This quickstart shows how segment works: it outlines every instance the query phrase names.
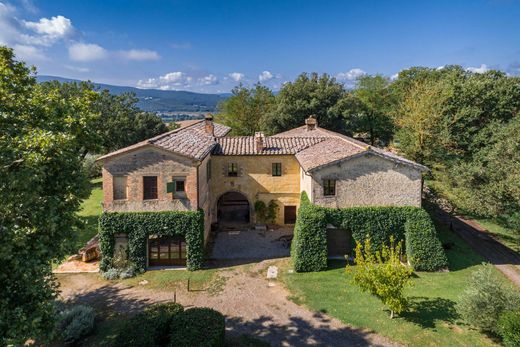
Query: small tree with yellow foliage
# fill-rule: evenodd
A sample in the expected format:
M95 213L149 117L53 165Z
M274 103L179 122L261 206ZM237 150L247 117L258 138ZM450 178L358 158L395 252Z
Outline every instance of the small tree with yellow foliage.
M410 278L413 272L411 268L401 263L400 258L402 251L402 242L396 244L394 238L390 237L390 245L383 245L380 251L373 251L370 238L366 238L364 244L357 242L355 252L355 262L357 266L353 267L348 266L346 270L354 272L354 283L360 287L363 292L368 292L381 300L383 304L389 308L390 312L390 318L393 318L395 313L399 314L407 309L407 301L403 294L404 288L412 285Z

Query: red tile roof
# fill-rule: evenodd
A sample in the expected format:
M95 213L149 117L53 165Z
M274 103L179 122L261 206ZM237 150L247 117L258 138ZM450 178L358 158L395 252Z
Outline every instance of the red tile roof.
M239 137L223 137L217 139L218 145L214 148L213 153L215 155L272 155L295 154L324 140L323 138L308 138L296 137L288 138L264 137L263 149L260 151L256 151L255 138L251 136L241 136Z
M160 135L108 154L99 158L99 160L106 159L136 149L146 146L154 146L166 150L197 160L202 160L206 155L210 153L213 148L217 144L215 138L206 133L205 128L204 119ZM232 128L214 122L214 134L216 138L227 135Z

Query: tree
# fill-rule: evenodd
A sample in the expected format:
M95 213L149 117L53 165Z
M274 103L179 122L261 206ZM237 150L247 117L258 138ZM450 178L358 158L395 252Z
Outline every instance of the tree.
M411 268L401 264L400 260L401 252L401 243L395 244L393 236L390 238L390 246L383 244L380 251L373 251L370 238L366 238L364 245L358 242L356 244L355 254L354 283L360 287L363 292L368 292L381 300L390 310L390 318L394 318L394 313L398 314L406 310L408 304L406 299L403 295L404 288L412 284L410 278L413 272ZM349 266L346 270L350 270Z
M232 90L232 96L222 102L219 106L220 113L217 116L217 120L231 127L233 135L254 135L255 132L262 130L262 125L266 114L273 110L275 103L275 98L271 90L264 86L257 84L251 88L247 88L241 84Z
M504 312L511 310L520 310L520 297L516 290L511 287L505 285L504 282L497 278L492 265L488 264L478 270L473 272L467 287L462 293L456 306L456 310L466 322L484 331L493 332L498 333L498 323L500 315Z
M449 138L449 129L446 129L444 122L445 110L450 89L441 81L424 80L426 81L418 81L411 85L409 90L403 98L397 109L396 124L399 129L395 136L395 142L407 158L423 164L432 166L439 165L443 162L443 155L449 145L446 140Z
M265 124L264 128L266 132L271 134L280 132L304 125L305 120L312 114L317 118L319 125L330 130L337 131L345 133L346 129L342 110L336 106L345 93L343 85L328 75L324 74L320 76L316 73L307 74L303 72L295 81L284 84L276 98L277 102L276 108L265 117Z
M82 152L93 150L98 137L92 129L99 116L91 111L97 94L88 90L75 97L63 98L58 89L45 88L37 84L34 77L35 70L16 60L11 49L0 47L0 202L0 284L0 340L3 345L22 344L29 338L45 338L52 333L54 325L53 312L53 301L56 296L56 282L51 272L51 261L62 258L67 250L67 240L75 229L81 227L76 213L82 199L87 197L89 190L88 180L82 170Z
M108 90L97 91L92 83L88 82L81 82L61 83L57 81L41 83L41 87L48 93L59 93L61 100L68 100L79 97L86 93L96 92L92 102L84 105L90 107L90 112L100 115L97 120L89 130L97 135L97 143L96 153L104 153L116 150L136 143L168 131L167 127L159 116L149 112L145 112L139 109L136 104L138 100L133 93L124 93L120 95L111 95ZM68 107L67 103L59 102L52 106L55 110L59 110L64 107Z
M371 145L379 144L384 145L388 144L393 134L394 129L391 114L392 108L395 102L395 98L388 79L380 75L371 76L365 75L358 78L356 87L352 92L352 96L358 100L356 107L347 110L347 112L354 112L354 122L352 131L359 134L366 134Z

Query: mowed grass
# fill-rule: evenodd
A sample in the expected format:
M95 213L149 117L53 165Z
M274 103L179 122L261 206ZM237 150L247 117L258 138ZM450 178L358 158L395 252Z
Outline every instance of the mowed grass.
M135 277L119 281L123 284L131 286L139 286L140 282L145 281L149 282L145 286L146 289L155 290L167 290L184 289L188 289L188 280L190 291L204 291L210 289L210 284L218 271L215 269L208 269L196 271L176 270L168 269L166 270L155 270L147 271Z
M501 223L496 220L491 219L477 218L473 218L473 220L489 231L498 241L517 252L520 252L520 233L512 229L506 227Z
M443 242L451 244L451 249L447 251L450 265L450 272L425 273L427 272L416 272L413 281L414 286L405 291L411 303L410 311L390 320L389 313L378 299L366 293L362 293L352 281L352 274L345 271L345 263L340 261L332 262L327 271L311 273L290 273L283 271L282 279L293 294L292 299L296 302L307 306L316 311L327 313L354 327L367 328L407 346L491 346L498 345L491 338L465 325L457 315L455 307L461 293L468 283L471 273L482 266L483 259L475 253L456 235L442 228L439 235ZM497 280L506 281L504 277L497 271Z

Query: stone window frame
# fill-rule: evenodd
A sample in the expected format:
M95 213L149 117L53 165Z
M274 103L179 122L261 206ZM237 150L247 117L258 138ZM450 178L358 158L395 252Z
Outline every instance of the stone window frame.
M227 176L230 177L238 177L238 163L236 162L229 162L227 168Z
M323 189L323 196L328 197L332 197L336 195L336 180L334 179L323 179L322 185Z
M283 175L282 168L282 163L280 162L273 162L272 165L272 176L275 177L280 177Z
M186 198L186 176L174 176L173 178L172 176L172 181L174 184L174 189L172 193L172 197L173 199ZM178 186L177 183L182 181L183 185L182 186L183 190L178 190Z
M113 201L126 201L128 198L128 176L126 175L113 175L112 178L112 185ZM116 179L118 179L119 178L123 178L125 179L124 186L124 197L117 197L116 199Z
M143 201L158 200L159 195L158 192L158 176L156 175L146 175L148 176L143 176L143 191L142 198L143 196ZM153 190L155 190L155 194L154 194L151 195L156 197L147 197L146 193L146 189L147 189L145 181L147 181L147 179L150 179L153 178L155 179L155 189L152 188L152 194L153 192Z

